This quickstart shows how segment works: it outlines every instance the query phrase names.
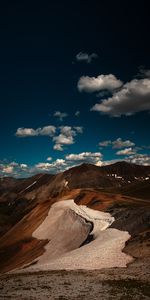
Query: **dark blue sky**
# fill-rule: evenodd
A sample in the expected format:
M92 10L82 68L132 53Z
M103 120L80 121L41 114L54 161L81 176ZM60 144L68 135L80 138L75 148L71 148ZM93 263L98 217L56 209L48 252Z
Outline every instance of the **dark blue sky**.
M65 169L66 156L70 154L80 154L87 151L87 156L81 154L78 158L68 159L70 165L79 162L87 161L97 163L98 159L94 160L90 153L101 152L103 156L99 157L102 162L117 159L131 159L139 163L148 162L149 150L150 114L150 82L149 78L150 61L149 57L150 49L148 36L149 32L149 11L145 1L133 5L127 0L123 6L119 1L110 3L106 1L63 1L47 2L9 1L0 8L0 36L1 40L0 55L0 133L1 137L0 158L1 162L0 171L2 175L16 175L15 171L20 173L20 164L28 164L32 169L31 173L38 170L34 167L39 163L47 163L47 170L54 171L57 159L63 159L62 164ZM127 95L131 94L131 99L125 99L118 118L112 113L104 113L104 111L89 111L95 104L99 103L123 89L126 82L131 82L131 86L136 77L137 82L136 93L129 85ZM119 89L100 88L92 92L78 90L77 84L81 76L95 77L112 74L123 82ZM52 136L37 134L22 137L14 135L18 128L28 128L33 129L42 128L49 125L56 126L56 132ZM58 137L62 133L59 126L71 126L72 130L76 126L83 127L83 133L75 132L67 133L72 142L61 143L62 151L52 149ZM115 148L112 143L107 148L98 146L99 142L109 140L113 142L119 138L123 145ZM90 63L85 59L77 60L76 55L81 52L89 55L95 52L98 57L92 59ZM61 121L53 115L57 111L69 114ZM123 112L128 100L128 114L132 110L130 116ZM125 152L128 156L119 154L115 152L131 148ZM141 95L141 85L145 87L146 81L146 90ZM104 96L98 97L99 92L103 91L107 92ZM52 157L52 161L46 162L47 157ZM80 111L79 116L75 116L75 111ZM129 139L130 143L122 143ZM133 104L131 110L130 105L131 100ZM12 162L19 163L13 166Z

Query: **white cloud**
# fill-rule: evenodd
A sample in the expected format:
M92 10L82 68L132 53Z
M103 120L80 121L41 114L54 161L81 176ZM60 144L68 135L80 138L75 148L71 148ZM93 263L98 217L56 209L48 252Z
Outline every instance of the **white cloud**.
M1 170L2 172L3 173L8 174L12 174L14 170L14 166L6 165L7 166L3 166Z
M25 137L42 136L52 136L54 135L56 131L56 127L52 125L48 125L50 126L47 126L40 128L35 129L31 128L24 128L22 127L18 128L15 135L18 137Z
M53 149L59 151L63 151L64 150L62 145L60 144L55 144L53 147Z
M111 160L107 160L102 162L103 167L104 166L113 164L120 161L124 161L121 159L113 159Z
M18 163L14 161L9 164L9 165L14 167L18 166Z
M112 145L114 149L120 149L126 147L130 147L135 146L135 143L129 140L123 140L120 138L115 139L117 140L112 141Z
M75 130L74 132L73 127L69 126L62 126L58 127L60 128L60 133L66 136L72 136L76 135Z
M7 176L11 176L19 178L20 177L24 178L41 172L46 173L54 174L59 172L63 172L71 167L79 165L82 163L90 163L99 166L107 165L115 163L115 162L124 160L131 163L142 165L150 165L150 155L146 154L139 154L132 152L133 148L129 148L121 150L120 150L118 155L122 155L126 156L125 158L121 159L116 159L108 161L103 160L103 155L99 152L84 152L76 154L69 154L64 157L66 158L56 159L55 161L49 162L40 162L32 166L28 166L27 164L21 163L16 163L12 162L8 163L9 162L4 162L0 164L0 176L4 177Z
M131 148L127 148L117 151L116 154L119 155L129 155L134 154L137 152L134 150L130 147Z
M63 146L66 145L70 145L75 143L75 137L78 133L79 134L83 133L83 127L79 126L72 126L74 127L68 126L62 126L56 127L52 125L51 125L36 129L30 128L18 128L15 135L18 137L22 137L22 138L26 137L41 136L47 136L52 137L52 142L53 140L54 144L53 148L54 150L63 151Z
M68 116L68 114L64 112L56 111L53 116L59 119L59 121L64 121L62 120Z
M136 164L145 165L145 166L150 165L150 155L144 154L134 154L136 155L132 155L125 159L128 161L128 162Z
M130 82L126 83L120 90L114 93L112 97L107 98L101 101L103 102L95 104L91 109L91 111L96 111L115 117L119 117L122 115L130 116L138 112L143 111L150 111L150 79L146 78L147 79L135 79Z
M97 59L98 57L99 56L95 53L87 54L89 53L79 52L76 56L76 61L81 62L82 62L82 61L87 63L91 63L93 59Z
M59 170L59 171L66 166L66 163L64 159L55 159L57 160L51 163L44 163L44 162L36 164L35 166L35 170L40 171L47 172L51 171L53 172Z
M52 164L48 163L39 163L35 165L35 168L45 171L49 171L51 168Z
M80 111L76 111L75 114L76 117L79 117L80 113Z
M56 131L56 127L52 125L48 125L50 126L46 126L42 128L37 129L37 130L39 134L39 135L48 136L53 136L54 135Z
M19 163L12 161L14 162L4 162L0 164L0 176L11 176L16 177L21 176L27 172L28 174L29 170L29 169L27 165L23 163L19 164Z
M51 161L52 159L52 157L47 157L47 161Z
M106 147L110 145L111 145L112 142L109 140L105 140L107 141L103 141L99 142L99 146L102 147Z
M85 92L89 93L98 92L104 90L108 90L112 92L112 91L121 87L123 83L114 76L113 74L105 75L102 74L97 77L82 76L79 80L77 86L79 91L81 92Z
M96 164L100 163L98 164L100 164L102 158L102 154L99 152L81 152L83 153L76 154L72 154L66 155L66 161L76 162L80 163L82 162L86 162Z
M22 137L37 136L38 135L36 130L35 130L32 128L18 128L16 132L16 136L18 137Z
M23 169L27 169L28 168L27 164L20 164L20 168Z
M65 145L69 145L74 143L74 140L72 135L68 136L67 136L63 134L59 134L59 135L53 138L53 140L56 144Z
M111 145L113 149L120 149L126 147L131 147L135 146L135 143L129 140L122 140L122 138L117 138L117 139L113 141L109 140L107 140L99 142L99 146L102 147L107 147Z
M83 133L83 127L79 126L74 126L73 128L75 129L77 133Z
M70 126L61 126L60 129L60 134L58 136L54 136L53 138L53 142L55 142L53 149L59 151L63 151L63 146L66 145L70 145L74 144L75 141L74 138L77 134L81 134L83 132L83 128L79 126L72 127Z
M101 167L99 166L103 166L103 161L100 160L96 162L95 165Z

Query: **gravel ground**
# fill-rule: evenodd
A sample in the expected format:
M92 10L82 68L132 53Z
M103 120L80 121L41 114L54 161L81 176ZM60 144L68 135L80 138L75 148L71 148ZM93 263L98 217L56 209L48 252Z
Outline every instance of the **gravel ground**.
M0 280L0 299L4 299L43 300L49 299L56 300L74 300L78 299L95 300L119 299L124 300L136 299L140 300L145 299L150 299L150 281L149 266L142 262L137 262L126 269L118 268L114 269L91 271L57 271L17 274L9 274L1 275Z

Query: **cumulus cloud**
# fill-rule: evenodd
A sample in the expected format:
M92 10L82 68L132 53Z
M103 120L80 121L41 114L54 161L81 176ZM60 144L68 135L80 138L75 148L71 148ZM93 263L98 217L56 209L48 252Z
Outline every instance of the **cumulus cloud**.
M99 152L81 152L83 153L75 154L70 154L66 156L66 161L76 162L77 163L86 162L94 164L98 164L98 163L100 164L102 158L102 154Z
M16 162L12 161L14 162L9 162L9 163L5 161L0 164L0 176L7 176L20 177L25 174L26 174L26 171L28 174L29 169L27 165L27 164L22 163L20 164Z
M117 140L112 141L112 145L114 149L120 149L126 147L130 147L135 146L135 143L129 140L123 140L120 138L115 139Z
M83 127L79 126L62 126L56 127L52 125L51 125L36 129L30 128L18 128L15 135L18 137L22 137L23 138L27 137L40 136L47 136L52 137L52 142L54 142L53 150L62 151L64 150L63 146L66 145L71 145L75 143L75 135L76 137L78 133L79 134L83 133Z
M50 163L39 163L35 165L35 169L42 171L48 172L50 171L54 171L54 170L56 171L61 169L63 169L61 168L66 166L65 160L63 159L56 159L54 162Z
M67 164L65 160L63 159L57 159L51 162L40 162L34 165L29 165L22 163L15 163L14 165L14 162L6 162L0 163L0 176L3 177L9 176L18 178L20 177L22 178L34 175L35 174L43 172L44 173L53 173L53 174L64 170L67 168Z
M48 136L53 136L54 135L56 131L56 127L51 125L47 126L44 126L46 127L40 128L38 129L39 133L39 135Z
M114 74L104 75L103 74L96 77L82 76L79 80L77 86L78 90L81 92L85 92L89 93L98 92L103 90L107 90L111 92L116 89L120 88L122 85L123 84L121 80L117 79Z
M29 166L29 165L23 163L19 164L19 163L14 164L14 162L9 162L11 163L6 162L0 163L0 176L3 177L8 176L12 176L17 178L22 177L22 178L34 175L34 174L43 173L47 173L54 174L59 172L63 172L71 167L79 165L82 163L89 163L93 164L97 166L100 166L112 164L116 162L124 160L131 163L142 165L150 165L150 155L146 154L139 154L132 152L132 148L128 148L126 149L120 150L121 153L117 155L122 155L126 156L126 157L122 159L118 159L110 160L109 161L103 160L103 155L99 152L84 152L66 155L64 158L53 160L55 161L47 162L40 162L34 165Z
M35 129L31 128L26 128L22 127L18 128L15 134L18 137L25 137L42 136L52 136L54 135L56 131L56 127L52 125L48 125L50 126L47 126L40 128Z
M6 165L2 166L1 164L1 172L8 175L13 173L14 169L14 167L10 165Z
M150 155L144 154L134 154L136 155L132 155L125 159L128 161L128 162L136 164L143 165L147 166L150 165Z
M49 163L39 163L35 165L35 168L45 171L49 171L51 167L51 164Z
M76 61L81 62L85 62L89 64L91 63L93 59L97 59L98 57L99 56L95 53L88 54L88 53L83 52L79 52L76 56Z
M59 121L64 121L62 120L68 116L68 114L64 112L56 111L53 116L59 119Z
M134 154L137 152L134 150L130 147L131 148L127 148L117 151L116 154L119 155L129 155Z
M63 147L67 145L71 145L74 144L75 141L74 138L77 134L81 134L83 132L83 128L79 126L72 127L70 126L61 126L60 129L60 134L56 136L53 137L53 142L55 143L53 149L59 151L63 151L64 149Z
M27 164L22 164L24 163L20 164L20 168L26 170L28 168Z
M16 132L16 136L19 137L24 137L35 136L39 135L37 133L37 130L35 130L32 128L18 128Z
M53 138L53 141L58 145L69 145L74 143L74 140L72 135L68 136L67 136L64 134L59 134L59 135Z
M135 146L135 143L129 140L122 140L122 138L117 138L117 139L113 141L109 140L107 140L99 142L99 146L101 147L105 147L112 146L112 148L116 149L120 149L126 147L131 147Z
M138 112L145 111L150 111L150 79L146 78L144 79L135 79L123 85L123 87L118 91L113 93L112 97L105 99L100 103L95 104L91 109L91 111L96 111L114 117L119 117L123 115L130 116Z

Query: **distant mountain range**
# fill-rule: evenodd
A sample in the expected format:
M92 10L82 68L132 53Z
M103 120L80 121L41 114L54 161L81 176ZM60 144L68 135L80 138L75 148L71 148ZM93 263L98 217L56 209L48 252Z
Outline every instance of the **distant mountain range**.
M21 198L26 195L29 200L31 195L35 197L43 196L43 187L44 189L44 198L49 196L49 194L52 195L58 194L64 190L68 189L83 188L96 188L109 191L110 190L117 190L121 189L122 192L128 192L130 196L130 186L131 190L132 196L134 196L134 188L136 196L136 189L140 190L149 189L150 179L150 166L137 165L125 162L117 162L117 163L105 166L97 166L90 164L85 164L85 163L55 175L47 174L38 174L29 178L23 179L18 179L10 177L4 177L0 179L0 201L11 199ZM140 193L140 198L147 198L147 193Z

